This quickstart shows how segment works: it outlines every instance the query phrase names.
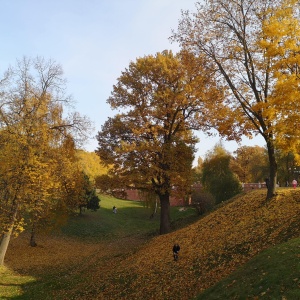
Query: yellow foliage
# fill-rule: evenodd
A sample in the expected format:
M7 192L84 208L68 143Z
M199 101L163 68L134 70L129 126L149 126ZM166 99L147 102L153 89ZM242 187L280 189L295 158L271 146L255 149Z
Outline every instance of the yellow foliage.
M76 152L76 155L79 159L79 164L82 169L87 176L89 177L92 182L94 182L95 177L106 174L108 170L108 168L101 165L101 162L99 157L96 153L92 152L88 152L81 150L80 150Z

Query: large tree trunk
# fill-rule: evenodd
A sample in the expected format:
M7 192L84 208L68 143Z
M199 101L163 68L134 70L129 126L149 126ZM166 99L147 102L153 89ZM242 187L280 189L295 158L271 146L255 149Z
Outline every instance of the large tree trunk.
M274 144L272 140L271 140L267 141L268 156L269 160L269 173L270 177L269 178L269 182L267 194L267 199L268 199L272 198L275 194L276 190L277 176L277 164L275 155L275 151Z
M161 208L160 223L160 234L164 234L169 233L171 228L170 221L170 208L169 193L166 193L162 195L159 195Z

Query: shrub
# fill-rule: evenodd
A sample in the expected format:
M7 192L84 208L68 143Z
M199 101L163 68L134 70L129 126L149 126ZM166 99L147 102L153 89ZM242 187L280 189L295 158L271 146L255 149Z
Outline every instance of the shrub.
M194 191L191 196L192 204L196 209L199 215L201 215L212 209L215 204L215 200L213 196L213 195L208 192L202 191Z

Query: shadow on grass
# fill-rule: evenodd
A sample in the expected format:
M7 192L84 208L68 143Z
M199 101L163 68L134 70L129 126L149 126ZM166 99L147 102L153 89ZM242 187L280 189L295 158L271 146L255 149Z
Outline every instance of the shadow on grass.
M24 290L36 281L35 277L21 275L15 273L9 269L3 266L1 267L0 268L0 299L22 299L24 298L19 298L21 293L22 295L24 291Z

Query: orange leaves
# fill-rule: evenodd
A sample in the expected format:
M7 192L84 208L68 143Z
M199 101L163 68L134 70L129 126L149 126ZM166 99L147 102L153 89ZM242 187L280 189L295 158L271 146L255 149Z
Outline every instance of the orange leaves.
M290 190L282 190L278 196L269 203L264 203L265 191L255 191L221 208L216 212L209 215L193 225L168 235L155 238L127 260L122 262L124 270L130 267L130 272L136 274L138 279L131 287L129 298L134 299L145 298L146 294L166 295L171 299L192 297L193 293L211 285L234 270L238 266L244 263L251 257L267 247L290 237L297 235L297 230L289 228L291 218L296 218L300 210L300 205L289 197ZM172 263L171 248L173 239L179 241L182 248L178 262Z

